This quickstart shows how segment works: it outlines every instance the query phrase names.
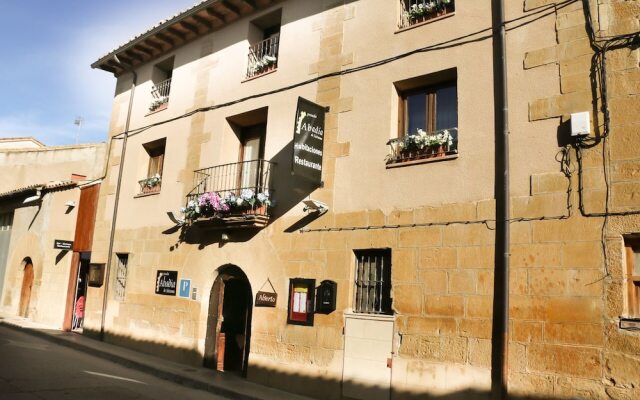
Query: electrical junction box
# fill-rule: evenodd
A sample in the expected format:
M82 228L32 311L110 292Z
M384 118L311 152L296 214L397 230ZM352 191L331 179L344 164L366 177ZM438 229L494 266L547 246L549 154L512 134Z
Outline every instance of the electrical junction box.
M587 112L571 113L571 137L577 137L586 136L590 134L590 115L588 111Z

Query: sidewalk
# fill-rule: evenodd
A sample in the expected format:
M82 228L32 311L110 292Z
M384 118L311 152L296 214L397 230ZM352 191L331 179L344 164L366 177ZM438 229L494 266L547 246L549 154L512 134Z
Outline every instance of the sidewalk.
M176 363L160 358L89 338L76 333L66 332L39 324L34 323L27 319L0 313L0 324L27 333L38 336L52 342L94 355L143 372L190 387L210 392L214 394L232 399L247 400L311 400L311 398L298 395L253 383L234 375L217 372L210 369L202 368Z

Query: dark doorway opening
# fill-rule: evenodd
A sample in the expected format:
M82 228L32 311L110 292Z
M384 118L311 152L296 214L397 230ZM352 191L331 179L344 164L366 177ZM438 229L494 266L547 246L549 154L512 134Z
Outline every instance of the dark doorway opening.
M244 272L236 266L229 265L219 268L219 273L212 287L209 305L209 312L205 345L204 366L221 371L232 371L245 376L247 371L250 341L252 308L252 293L250 284Z
M84 318L84 312L86 304L86 298L88 283L89 263L89 259L85 257L84 258L81 253L80 264L76 281L72 325L72 330L81 331L83 326Z
M30 300L32 289L34 277L34 273L33 266L31 259L27 257L23 261L24 266L23 269L23 277L20 300L19 307L19 315L23 317L28 317Z

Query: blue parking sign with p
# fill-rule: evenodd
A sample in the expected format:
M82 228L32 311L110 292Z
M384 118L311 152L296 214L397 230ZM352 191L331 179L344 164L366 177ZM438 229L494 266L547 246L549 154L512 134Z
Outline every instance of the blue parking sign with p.
M189 298L190 296L191 280L189 279L182 279L180 280L179 291L179 297L185 298Z

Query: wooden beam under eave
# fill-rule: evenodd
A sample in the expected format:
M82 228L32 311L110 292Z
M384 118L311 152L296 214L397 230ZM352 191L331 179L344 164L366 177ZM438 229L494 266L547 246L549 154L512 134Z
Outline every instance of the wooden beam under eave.
M274 2L271 0L255 0L258 7L261 8L265 8L271 5Z
M201 33L199 31L197 27L197 26L194 25L188 22L183 20L178 23L184 28L192 32L197 36Z
M144 57L140 56L138 52L134 49L136 48L132 48L125 51L125 54L133 60L135 60L141 63L142 62L144 61Z
M239 18L241 15L239 10L234 6L227 1L222 1L218 3L216 3L224 12L224 14L229 15L231 16L231 20Z
M131 49L134 51L138 53L139 54L144 54L144 57L152 57L154 54L152 50L151 50L147 47L145 47L146 45L142 43L138 43Z
M173 39L163 33L158 32L155 36L157 38L161 41L168 44L171 47L173 47L175 43Z
M184 42L186 39L186 34L182 32L173 26L167 28L167 32L171 33L173 36L178 38L182 41Z
M164 51L164 49L161 43L156 42L151 39L147 39L144 41L144 45L157 51L159 52L157 53L163 53Z
M213 30L213 26L212 22L203 17L199 15L195 14L196 15L191 16L194 21L199 24L203 26L209 30L209 31Z
M223 15L218 12L214 9L210 7L206 9L207 14L213 18L214 20L219 21L219 22L221 26L226 25L226 20Z
M256 7L254 2L251 0L228 0L229 5L234 7L238 14L243 15L247 15L255 11Z
M116 69L107 65L103 64L98 67L103 70L111 73L115 75L117 71L116 70Z

